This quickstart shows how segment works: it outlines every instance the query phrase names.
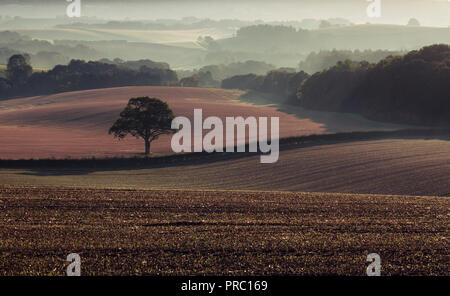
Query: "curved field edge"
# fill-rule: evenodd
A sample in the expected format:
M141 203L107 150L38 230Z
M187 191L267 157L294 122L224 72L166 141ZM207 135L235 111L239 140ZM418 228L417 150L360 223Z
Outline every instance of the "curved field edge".
M397 136L366 139L341 141L334 139L329 141L323 140L325 136L319 136L320 141L293 141L281 146L279 160L272 164L260 164L260 155L247 153L202 154L178 155L166 158L146 159L137 158L129 159L103 159L69 160L3 161L0 170L0 184L21 185L40 185L109 188L167 189L256 190L306 192L330 192L437 196L450 196L450 137L445 135L428 135L426 136Z
M131 97L148 96L159 98L167 102L177 116L185 116L193 120L193 110L201 107L203 117L216 116L224 120L228 116L280 117L279 138L305 135L355 131L384 130L394 130L408 127L369 121L351 114L309 111L299 107L276 105L258 102L249 102L242 98L243 91L205 88L168 87L149 86L145 87L124 87L68 92L53 95L13 99L0 102L0 158L12 159L35 158L58 158L56 159L94 157L98 158L113 157L140 157L143 153L143 140L128 137L119 141L107 132ZM152 143L152 152L159 155L172 154L170 135L164 135Z
M382 257L382 275L449 275L447 247L450 197L430 197L305 193L239 191L127 190L50 187L0 186L0 275L64 275L66 266L65 258L69 253L78 252L82 259L82 275L365 275L367 254L375 252Z
M167 155L148 157L114 157L98 158L94 157L77 159L68 158L64 159L47 158L35 159L31 158L27 159L4 159L0 158L0 168L22 168L45 167L95 167L140 166L179 164L193 160L220 160L224 158L237 158L259 154L261 152L253 153L247 152L241 153L215 152L211 153L203 152L193 152L189 153L174 153ZM445 138L450 137L450 129L442 128L437 128L431 129L423 128L421 129L406 129L390 131L361 131L306 135L302 136L294 136L279 139L280 150L286 150L313 145L324 145L334 143L383 139L410 138ZM249 142L245 146L245 151L249 151ZM238 146L234 146L235 152Z

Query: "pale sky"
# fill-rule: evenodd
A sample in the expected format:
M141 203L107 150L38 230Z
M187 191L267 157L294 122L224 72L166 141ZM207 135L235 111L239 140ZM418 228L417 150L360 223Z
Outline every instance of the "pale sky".
M450 1L446 0L372 0L381 2L381 18L368 18L366 11L367 7L372 3L367 0L271 0L183 0L137 0L133 1L105 0L80 0L82 4L82 15L85 16L109 19L139 19L180 18L190 16L201 18L221 19L232 18L247 20L283 21L296 20L307 18L324 19L338 17L345 18L356 23L385 23L404 24L412 17L418 18L422 25L435 26L450 26ZM68 2L61 0L0 0L0 15L18 15L26 17L44 18L60 16L64 15ZM19 5L5 4L7 3L20 3Z

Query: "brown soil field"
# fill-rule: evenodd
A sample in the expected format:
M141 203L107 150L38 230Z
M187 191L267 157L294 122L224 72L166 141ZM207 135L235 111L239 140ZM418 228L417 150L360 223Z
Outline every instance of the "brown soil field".
M293 147L282 147L278 162L271 164L261 164L259 155L240 156L240 153L227 154L223 157L214 157L189 161L171 165L110 168L46 168L0 169L0 184L23 185L32 185L69 186L107 188L188 189L237 190L256 190L361 193L413 195L429 195L450 196L450 136L439 138L408 138L332 143L300 144Z
M81 257L81 275L365 275L367 266L366 257L368 253L378 253L381 257L381 275L450 275L448 260L449 213L450 197L429 197L271 192L231 191L121 190L103 190L48 187L21 187L1 186L0 194L0 275L65 275L66 258L69 253L78 253Z
M209 116L217 116L223 119L228 116L280 117L280 137L285 137L341 131L384 129L394 129L399 126L371 122L355 116L331 113L306 111L296 107L283 107L252 104L239 99L243 92L217 89L186 88L176 87L122 87L118 88L79 91L52 95L0 101L0 159L76 158L125 156L134 156L143 152L143 141L130 137L120 141L107 134L108 130L131 97L144 96L157 97L167 102L177 116L186 116L192 119L194 108L203 108L203 118ZM152 152L156 154L165 154L172 153L169 135L152 143Z

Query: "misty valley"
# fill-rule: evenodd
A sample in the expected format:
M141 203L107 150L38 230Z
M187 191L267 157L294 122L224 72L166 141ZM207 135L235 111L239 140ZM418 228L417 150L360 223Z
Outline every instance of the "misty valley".
M450 276L448 253L450 190L450 2L446 0L344 0L340 1L284 0L128 0L6 0L0 2L0 276L82 276L146 276L145 281L124 277L107 283L131 287L144 282L152 294L158 286L168 295L182 295L191 293L288 295L310 282L316 291L324 287L334 287L342 277L351 276L348 283L376 276L430 276ZM418 285L432 287L417 277L402 288Z

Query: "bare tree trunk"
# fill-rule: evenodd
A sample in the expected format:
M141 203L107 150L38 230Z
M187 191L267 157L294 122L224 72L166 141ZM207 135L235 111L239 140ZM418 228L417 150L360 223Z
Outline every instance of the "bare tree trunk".
M145 156L149 156L150 154L150 143L149 139L144 139L145 143Z

